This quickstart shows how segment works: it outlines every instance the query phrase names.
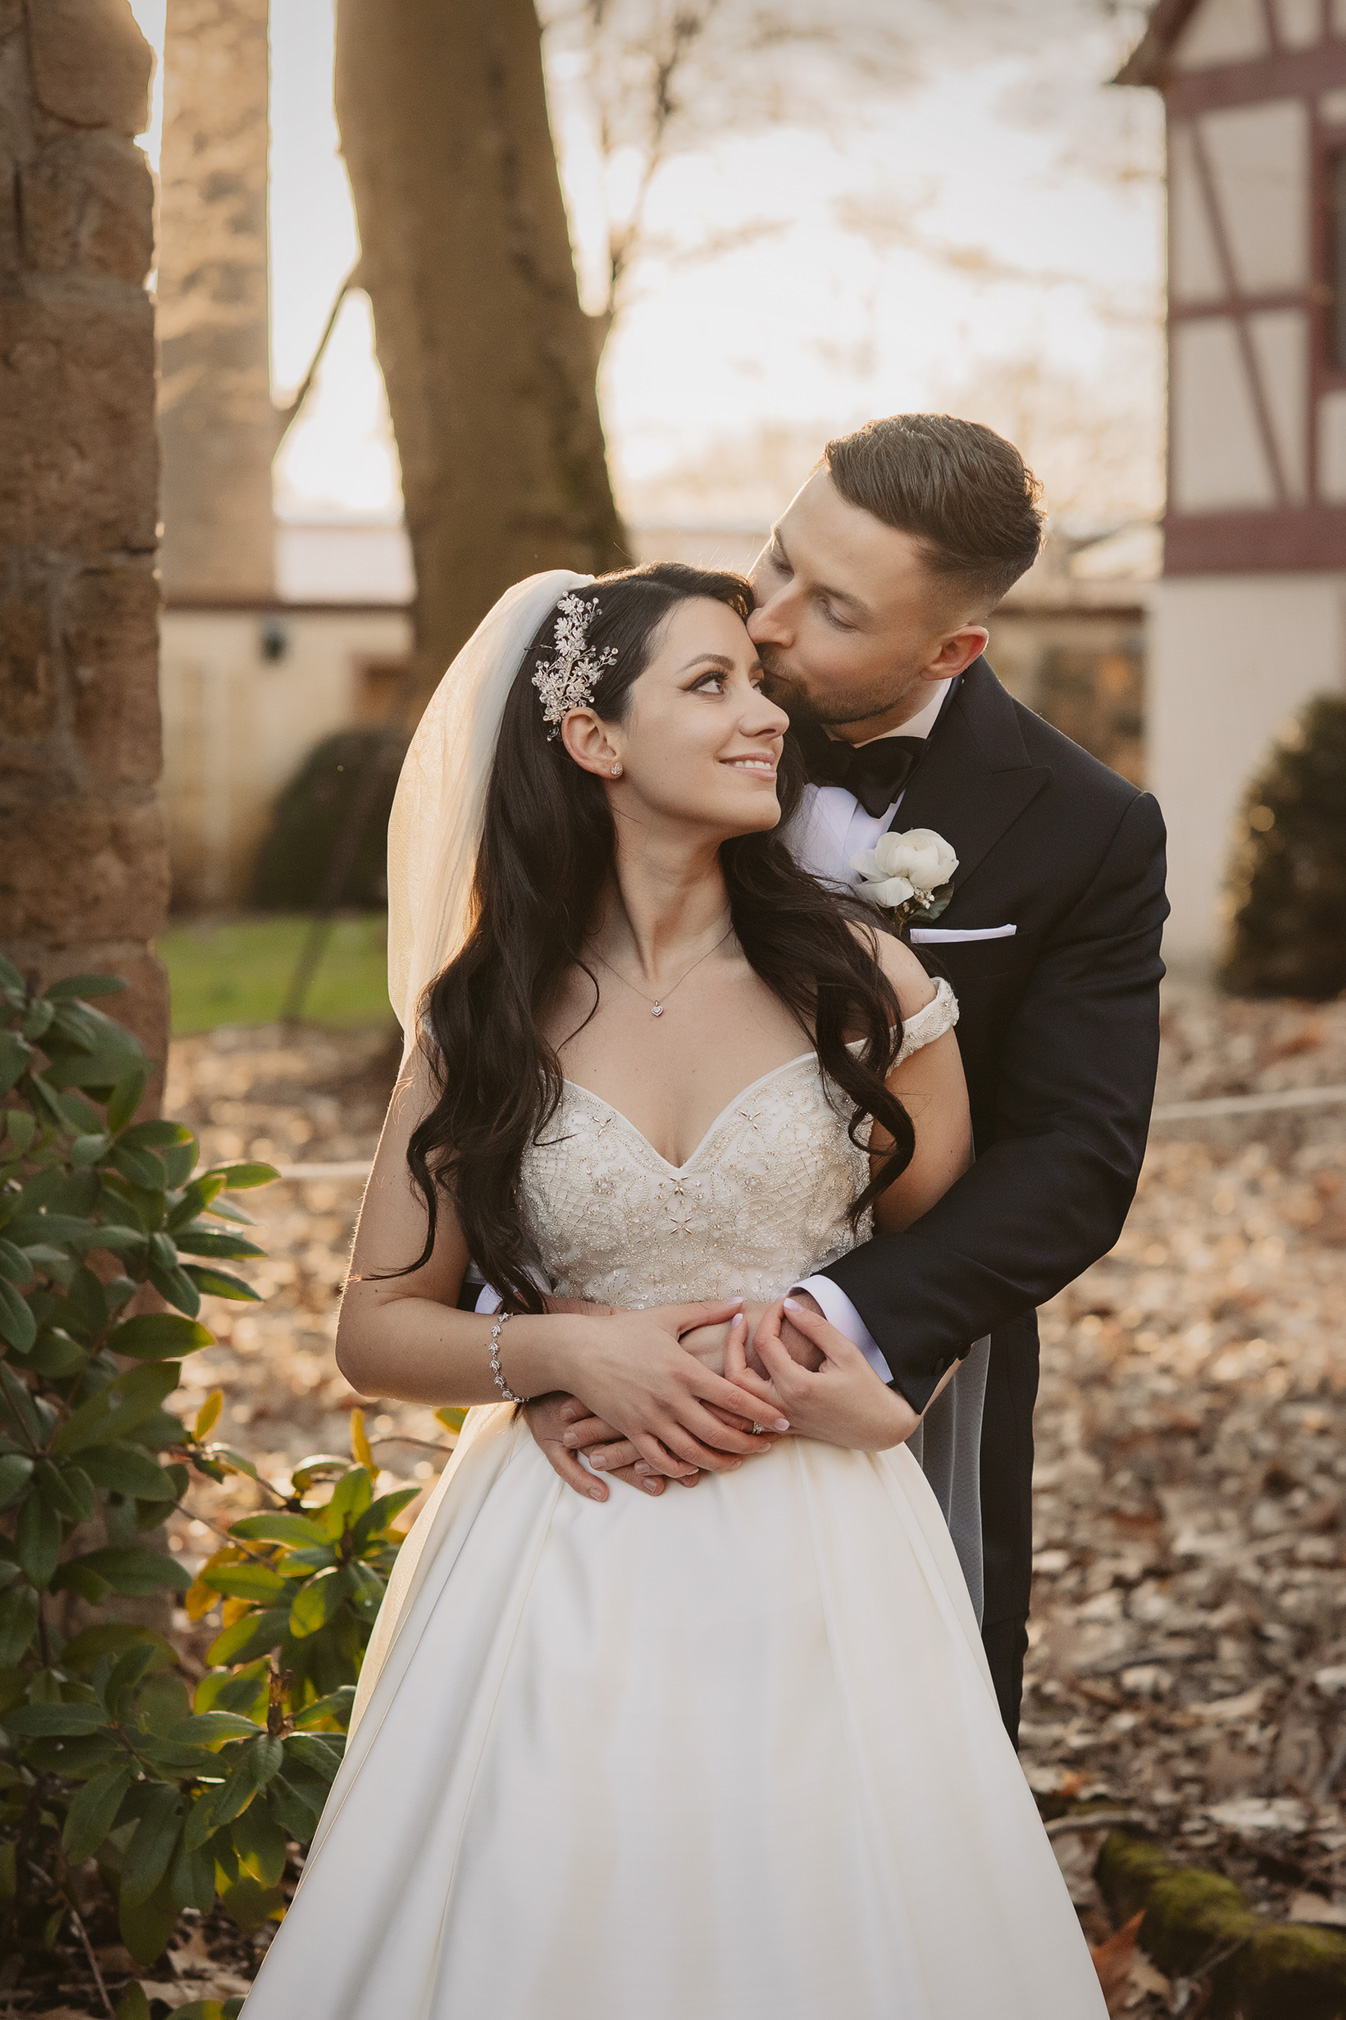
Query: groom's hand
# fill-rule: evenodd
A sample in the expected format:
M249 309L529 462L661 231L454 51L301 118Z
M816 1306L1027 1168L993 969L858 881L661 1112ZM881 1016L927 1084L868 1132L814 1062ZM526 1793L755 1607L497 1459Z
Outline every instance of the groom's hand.
M707 1430L702 1433L698 1464L664 1444L658 1446L656 1465L615 1427L596 1415L577 1397L558 1392L531 1400L524 1412L534 1439L560 1478L576 1492L600 1502L608 1499L604 1477L616 1478L658 1496L663 1490L665 1478L675 1478L688 1487L696 1484L702 1470L720 1470L771 1449L775 1437L754 1431L752 1422L703 1397L700 1408L729 1434L723 1441ZM648 1309L641 1316L674 1322L681 1343L714 1332L724 1335L724 1300ZM549 1298L549 1309L610 1315L614 1308ZM722 1350L712 1355L704 1351L690 1353L718 1375ZM585 1452L589 1468L580 1463L579 1453ZM754 1319L762 1308L752 1309Z

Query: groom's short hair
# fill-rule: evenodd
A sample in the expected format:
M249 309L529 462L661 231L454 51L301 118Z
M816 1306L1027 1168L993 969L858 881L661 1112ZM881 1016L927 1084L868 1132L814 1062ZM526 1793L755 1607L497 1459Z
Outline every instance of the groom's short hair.
M1037 558L1042 538L1041 487L1014 445L984 425L946 415L913 412L873 420L826 445L823 461L836 488L848 502L919 540L932 573L959 581L991 609Z

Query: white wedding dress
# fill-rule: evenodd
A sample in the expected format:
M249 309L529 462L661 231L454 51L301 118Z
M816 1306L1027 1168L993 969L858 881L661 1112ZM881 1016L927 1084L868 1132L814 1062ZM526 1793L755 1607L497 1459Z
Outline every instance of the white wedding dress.
M366 1660L351 1738L300 1887L247 2003L246 2020L1101 2020L1106 2008L1071 1903L998 1712L965 1584L935 1497L908 1451L856 1452L789 1437L736 1472L653 1498L620 1485L599 1505L563 1487L510 1405L472 1410L452 1462L404 1547ZM524 1198L540 1251L562 1292L630 1306L732 1294L772 1299L852 1244L845 1212L867 1174L811 1053L762 1076L722 1112L685 1166L670 1166L618 1111L576 1084L523 1169ZM954 1016L947 987L907 1029L907 1050L938 1035Z

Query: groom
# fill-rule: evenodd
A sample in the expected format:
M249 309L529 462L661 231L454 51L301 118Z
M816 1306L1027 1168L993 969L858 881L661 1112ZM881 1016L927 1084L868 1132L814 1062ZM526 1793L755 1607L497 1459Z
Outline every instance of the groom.
M753 572L758 607L749 625L774 697L789 710L813 778L792 834L804 865L826 880L854 884L851 858L889 829L934 828L958 855L951 900L936 923L909 933L930 969L948 976L961 1005L957 1037L969 1086L977 1156L971 1168L915 1226L862 1243L807 1284L816 1304L920 1414L949 1366L990 1335L980 1450L984 1642L1006 1726L1017 1737L1031 1577L1032 1414L1038 1381L1037 1308L1114 1245L1132 1200L1143 1155L1157 1063L1161 925L1166 915L1163 826L1156 803L1008 696L983 657L989 613L1038 555L1038 487L1015 448L987 428L950 417L916 414L881 419L827 445L822 462L779 521ZM561 1406L549 1400L529 1410L534 1436L565 1478L575 1463L560 1447Z

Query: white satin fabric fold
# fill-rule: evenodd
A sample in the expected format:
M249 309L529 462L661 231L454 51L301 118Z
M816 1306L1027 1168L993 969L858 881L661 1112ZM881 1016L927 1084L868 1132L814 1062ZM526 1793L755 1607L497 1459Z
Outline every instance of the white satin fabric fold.
M564 1490L508 1405L472 1412L453 1462L405 1546L365 1669L357 1721L299 1891L246 2006L247 2020L748 2020L1102 2020L1105 2010L1075 1915L997 1710L966 1589L940 1508L910 1453L866 1454L790 1439L739 1472L652 1499L618 1485L605 1505Z

